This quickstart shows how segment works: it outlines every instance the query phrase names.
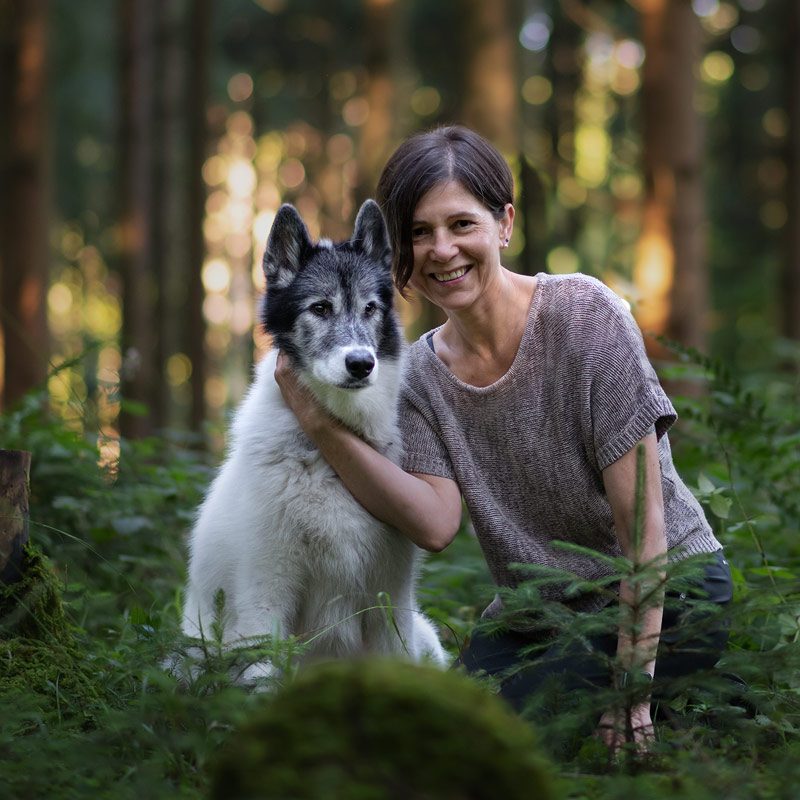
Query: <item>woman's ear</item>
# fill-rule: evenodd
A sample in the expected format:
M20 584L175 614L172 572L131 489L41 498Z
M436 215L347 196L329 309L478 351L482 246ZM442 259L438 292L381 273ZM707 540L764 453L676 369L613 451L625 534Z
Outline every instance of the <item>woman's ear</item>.
M515 210L512 204L509 203L505 205L503 215L498 222L500 238L500 247L503 248L507 247L513 231L513 223L515 215Z

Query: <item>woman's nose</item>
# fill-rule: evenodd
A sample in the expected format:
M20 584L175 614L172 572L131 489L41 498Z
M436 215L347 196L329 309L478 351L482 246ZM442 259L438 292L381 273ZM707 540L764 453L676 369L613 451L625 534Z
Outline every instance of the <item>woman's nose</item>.
M431 252L431 259L438 261L447 261L451 259L455 252L454 242L448 231L437 230L439 231L434 231Z

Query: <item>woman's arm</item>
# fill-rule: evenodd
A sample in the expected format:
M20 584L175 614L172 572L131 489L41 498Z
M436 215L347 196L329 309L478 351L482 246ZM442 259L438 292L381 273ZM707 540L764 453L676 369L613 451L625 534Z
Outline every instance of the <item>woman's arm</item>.
M624 555L636 564L666 564L666 539L664 525L662 487L656 435L651 432L642 441L645 463L644 504L644 523L639 543L634 541L636 495L637 446L605 469L602 474L605 489L611 505L620 546ZM645 672L654 675L656 665L656 655L663 617L663 573L659 571L651 584L638 583L635 587L623 580L620 585L620 602L632 608L642 607L636 619L631 613L622 615L633 621L620 628L617 653L622 668L635 674ZM653 733L648 700L631 710L631 720L635 741L642 747ZM608 745L615 749L625 742L624 727L620 733L613 725L602 732Z
M286 403L295 414L302 429L311 439L357 501L372 515L396 528L421 548L436 552L445 548L457 533L461 518L461 496L456 482L446 478L408 473L378 452L326 412L299 382L285 355L279 353L275 377Z

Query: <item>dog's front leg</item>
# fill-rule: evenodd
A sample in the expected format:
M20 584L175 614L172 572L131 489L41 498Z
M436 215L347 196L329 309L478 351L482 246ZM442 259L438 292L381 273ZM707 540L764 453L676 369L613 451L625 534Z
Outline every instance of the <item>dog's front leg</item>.
M234 622L226 636L226 645L231 648L248 648L257 651L252 655L256 659L240 670L235 677L237 682L247 685L263 684L266 679L273 678L280 673L287 659L283 643L288 635L292 634L297 602L296 591L290 588L290 583L274 579L268 582L262 579L250 581L240 587Z

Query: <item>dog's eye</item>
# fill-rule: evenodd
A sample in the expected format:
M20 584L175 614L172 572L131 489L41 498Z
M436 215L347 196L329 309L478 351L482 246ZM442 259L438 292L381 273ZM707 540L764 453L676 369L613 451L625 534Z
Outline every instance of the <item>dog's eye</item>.
M372 301L367 303L364 309L364 315L367 317L371 317L376 312L377 308L377 302Z
M328 317L332 312L332 307L330 303L325 301L321 301L313 304L308 308L310 312L320 317Z

